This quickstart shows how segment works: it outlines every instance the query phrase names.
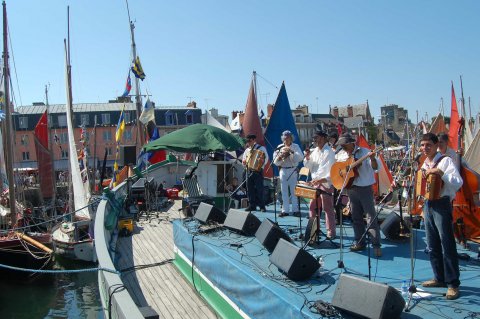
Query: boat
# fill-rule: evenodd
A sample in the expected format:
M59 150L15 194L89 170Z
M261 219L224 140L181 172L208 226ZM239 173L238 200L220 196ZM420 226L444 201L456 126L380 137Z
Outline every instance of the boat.
M52 240L55 254L69 259L73 259L91 262L96 262L94 243L93 225L94 221L94 209L92 209L92 197L90 191L90 185L84 150L78 152L75 141L72 114L72 90L69 39L64 41L65 45L66 77L66 85L67 101L66 105L67 125L69 148L69 163L70 177L69 208L72 215L71 220L62 222L53 227L52 232Z
M0 171L1 175L0 212L0 259L3 267L18 267L32 269L39 269L47 266L51 259L51 249L46 246L51 244L51 235L35 224L31 210L23 205L17 198L13 164L12 123L11 107L9 86L10 82L9 74L8 29L6 4L3 0L3 43L4 47L3 54L3 92L2 96L5 119L1 124L0 137ZM1 135L4 134L5 138Z

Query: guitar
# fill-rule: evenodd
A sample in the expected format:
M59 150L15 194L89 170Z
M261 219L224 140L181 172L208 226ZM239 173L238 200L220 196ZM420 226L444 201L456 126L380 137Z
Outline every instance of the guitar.
M341 190L345 183L345 188L349 189L352 185L354 180L358 175L357 167L365 160L372 155L382 150L384 147L378 147L372 151L355 161L353 156L351 156L345 161L341 162L337 162L332 165L330 172L330 177L333 185L337 190Z

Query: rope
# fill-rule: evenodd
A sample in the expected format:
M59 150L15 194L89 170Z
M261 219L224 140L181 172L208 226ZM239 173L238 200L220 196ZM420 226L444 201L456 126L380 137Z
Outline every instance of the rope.
M45 270L33 269L23 268L2 264L0 264L0 268L3 268L11 270L26 272L30 272L48 274L64 274L79 273L90 272L103 271L120 275L119 271L101 267L89 268L82 269L66 270Z

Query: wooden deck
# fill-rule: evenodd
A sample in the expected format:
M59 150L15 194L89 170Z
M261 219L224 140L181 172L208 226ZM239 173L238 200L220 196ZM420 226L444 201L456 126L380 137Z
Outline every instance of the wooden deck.
M218 318L215 313L196 292L192 286L185 280L172 263L174 257L173 248L173 234L171 220L181 217L179 210L182 201L177 201L166 211L150 214L148 219L144 216L136 223L133 236L119 238L117 246L118 258L117 269L133 269L122 274L123 281L134 301L139 307L150 306L157 311L161 318Z

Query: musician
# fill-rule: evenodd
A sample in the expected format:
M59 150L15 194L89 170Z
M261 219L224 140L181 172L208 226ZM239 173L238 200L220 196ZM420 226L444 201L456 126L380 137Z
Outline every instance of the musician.
M365 226L363 216L365 213L367 216L367 224L372 223L369 231L374 252L375 257L381 257L382 253L380 246L380 236L379 227L377 219L372 219L376 216L373 190L372 186L375 182L374 171L378 169L379 165L374 153L357 167L358 176L355 177L352 187L346 190L350 202L355 242L350 248L351 251L361 251L365 249L365 238L360 240L365 231ZM368 149L361 147L355 146L355 139L348 133L343 133L339 139L336 145L342 148L335 157L337 161L345 161L352 156L356 160L370 153Z
M338 140L338 134L336 132L332 132L328 134L328 143L334 152L336 151L336 144Z
M443 155L437 151L439 139L434 133L428 133L423 135L420 145L422 151L426 158L421 168L424 172L423 177L426 178L431 174L437 174L444 183L440 191L440 198L436 200L425 200L423 211L425 222L426 235L430 261L434 275L434 279L421 283L425 287L448 287L446 295L446 299L451 300L457 299L459 295L460 276L456 246L452 224L452 204L455 194L462 185L463 181L454 163L450 157Z
M310 203L310 217L315 216L316 209L325 211L325 221L327 232L327 237L333 240L336 236L336 224L334 208L334 199L333 195L334 189L331 182L330 175L330 171L332 166L335 161L335 156L334 152L327 142L328 134L322 131L316 131L313 137L316 147L310 152L305 152L305 157L303 162L305 167L309 168L312 176L312 182L313 186L322 190L317 200L312 200Z
M303 160L304 157L299 145L293 142L293 135L288 129L282 133L281 138L283 143L277 146L277 147L273 154L274 163L280 170L279 176L281 184L282 202L283 202L282 211L279 215L279 217L289 216L290 212L290 199L292 206L292 211L294 212L294 216L300 216L298 205L298 200L294 193L294 192L298 177L297 167L299 162Z
M263 169L265 165L269 159L266 149L262 146L256 143L256 134L248 134L246 137L246 149L243 155L242 163L247 169L247 194L249 205L245 210L248 211L255 211L257 206L259 206L261 212L266 212L263 193L264 192L263 177ZM247 168L247 161L252 150L258 150L264 153L265 159L262 168L258 171Z
M458 159L462 152L461 150L457 151L453 150L453 149L449 147L448 148L449 138L448 134L444 133L440 133L437 135L438 139L438 152L439 152L443 155L450 157L454 163L458 170L460 168L459 164ZM466 162L462 156L461 161L462 166L468 166Z

